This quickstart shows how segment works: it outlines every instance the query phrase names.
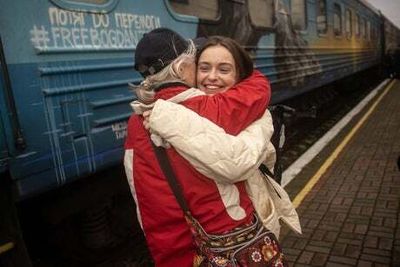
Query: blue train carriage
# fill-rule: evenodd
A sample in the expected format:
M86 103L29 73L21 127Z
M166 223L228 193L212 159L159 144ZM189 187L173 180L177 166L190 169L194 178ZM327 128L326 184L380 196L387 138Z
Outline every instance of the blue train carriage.
M136 44L144 33L161 26L173 28L187 38L218 34L234 38L250 51L259 69L271 79L274 104L357 72L376 66L380 60L380 14L363 1L337 0L209 0L60 0L34 1L22 0L14 1L0 0L1 73L0 94L0 160L1 180L5 182L5 177L11 178L16 194L16 199L27 199L31 196L50 190L121 163L126 126L126 122L131 113L129 102L135 98L127 87L128 82L138 83L141 78L133 69L133 57Z
M271 80L273 91L272 103L277 103L321 86L379 65L381 59L380 48L380 16L378 11L364 1L338 0L258 0L246 1L242 0L224 1L169 1L177 19L187 23L195 17L199 19L197 36L222 35L231 37L237 40L251 52L258 68ZM207 9L202 8L201 2L207 2Z
M132 70L134 48L142 34L156 27L165 26L176 29L186 37L205 36L216 34L229 36L237 40L252 52L258 68L270 78L273 85L273 101L278 102L334 80L375 65L379 60L379 15L362 1L326 0L286 0L220 1L216 0L200 1L174 0L152 1L104 0L93 1L87 0L16 1L12 2L2 0L1 37L5 61L2 65L2 120L6 142L2 141L4 147L7 143L8 167L22 198L64 184L69 181L120 162L127 117L131 114L128 104L134 97L127 89L127 82L139 82L139 75Z
M54 0L40 1L20 0L14 1L0 0L1 73L0 80L0 175L1 189L0 196L11 196L1 203L0 213L13 207L13 201L31 200L35 196L54 190L79 179L116 165L121 165L127 120L131 114L129 103L135 97L126 84L139 82L140 78L133 68L134 48L144 33L161 26L177 29L188 38L195 37L197 25L193 22L182 25L170 14L167 1L129 0ZM0 253L10 249L19 239L11 234L16 230L8 230L3 236L3 226L0 232ZM7 228L17 227L18 223L14 212L11 220ZM76 212L85 205L84 201L76 207ZM90 188L81 195L91 195ZM53 204L53 198L46 202ZM3 240L4 236L10 237Z
M1 107L2 138L1 143L7 163L7 168L16 183L19 197L24 198L64 184L78 177L84 176L120 162L125 134L126 122L131 113L129 102L133 100L133 94L127 87L128 82L139 82L139 76L133 69L133 57L136 44L144 33L161 26L180 28L183 34L189 37L194 37L196 25L190 24L186 27L182 27L170 16L163 1L131 1L125 0L73 1L67 0L29 1L11 1L1 0L1 36L4 58L2 62Z
M382 14L382 19L383 27L384 37L382 41L384 42L383 49L383 53L386 54L394 54L396 49L398 49L400 45L400 29L395 25L387 18L383 15Z
M381 60L380 47L380 19L377 11L364 1L334 0L289 0L275 2L275 29L275 42L271 44L275 50L273 63L275 68L268 70L268 66L260 64L261 69L265 70L267 76L271 78L273 86L273 102L278 102L294 96L372 68L379 66ZM255 56L262 58L263 50ZM265 47L259 43L258 47Z

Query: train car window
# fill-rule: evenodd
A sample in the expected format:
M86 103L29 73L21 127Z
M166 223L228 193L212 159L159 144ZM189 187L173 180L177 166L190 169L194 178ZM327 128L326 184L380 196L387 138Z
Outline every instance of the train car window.
M171 2L179 3L184 4L189 4L189 0L171 0Z
M366 24L367 25L366 32L366 38L369 40L371 40L371 25L369 20Z
M356 14L355 19L355 34L358 38L360 35L360 18L359 14Z
M319 34L324 34L326 33L328 28L327 25L327 17L326 4L326 0L318 0L317 3L317 30Z
M62 8L67 10L78 11L86 12L99 13L106 13L111 11L117 4L119 0L49 0L52 2L56 5Z
M94 4L100 4L100 5L104 4L108 2L108 0L69 0L69 2L85 3Z
M249 0L248 3L249 13L251 21L255 26L271 28L273 27L273 19L274 15L273 13L274 11L273 0Z
M334 4L333 18L333 22L334 34L336 36L341 36L342 34L342 13L341 8L339 4Z
M345 29L347 39L352 37L352 14L350 9L346 9L345 12Z
M378 36L378 30L376 25L374 25L373 27L372 34L373 32L372 40L376 40L376 39Z
M365 24L364 26L365 20L362 18L360 18L360 36L365 37Z
M363 34L362 34L365 39L367 39L367 22L365 18L362 18L363 21L362 26L363 24L362 31Z
M291 0L291 16L294 29L301 31L302 31L306 30L307 26L307 22L306 5L306 1L304 0Z
M373 24L371 27L370 36L371 34L371 40L376 40L375 37L376 39L375 32L375 28Z
M197 17L201 19L210 20L217 20L219 13L219 9L218 0L169 0L170 5L174 12L185 15L193 16Z

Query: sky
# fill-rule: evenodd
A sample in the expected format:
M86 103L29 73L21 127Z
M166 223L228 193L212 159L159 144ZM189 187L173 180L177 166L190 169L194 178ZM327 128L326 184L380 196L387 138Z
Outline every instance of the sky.
M365 0L375 7L381 11L384 15L398 27L400 28L400 0Z

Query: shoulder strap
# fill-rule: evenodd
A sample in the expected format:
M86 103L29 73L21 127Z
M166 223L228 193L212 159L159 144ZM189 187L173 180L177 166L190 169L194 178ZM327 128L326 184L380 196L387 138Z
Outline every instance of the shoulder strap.
M167 156L165 148L161 147L158 147L153 144L152 144L158 161L161 168L175 197L176 198L178 203L186 215L192 216L190 214L190 209L189 211L188 205L183 195L182 190L179 183L176 178L169 160Z
M275 176L274 175L268 168L265 164L261 164L259 167L259 170L265 175L267 175L274 179L275 179Z
M259 169L263 175L263 176L267 183L271 184L272 186L272 187L278 196L280 199L281 197L279 193L273 185L269 179L269 177L270 177L275 180L275 176L274 175L265 164L261 164L259 167Z

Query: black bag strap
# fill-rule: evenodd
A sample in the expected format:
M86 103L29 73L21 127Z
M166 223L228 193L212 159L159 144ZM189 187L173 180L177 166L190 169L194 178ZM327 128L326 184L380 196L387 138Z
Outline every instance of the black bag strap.
M259 170L265 175L267 175L274 179L275 179L275 176L274 175L265 164L261 164L259 167Z
M275 180L275 176L274 175L265 164L261 164L259 167L259 169L263 175L266 182L271 184L272 186L272 187L278 196L280 199L281 197L281 196L274 186L272 184L268 177L268 176Z
M176 178L166 152L165 148L161 147L158 147L153 144L152 144L158 161L161 168L163 172L167 179L169 185L178 203L183 211L184 211L185 215L192 217L187 203L183 195L181 187L179 183Z

